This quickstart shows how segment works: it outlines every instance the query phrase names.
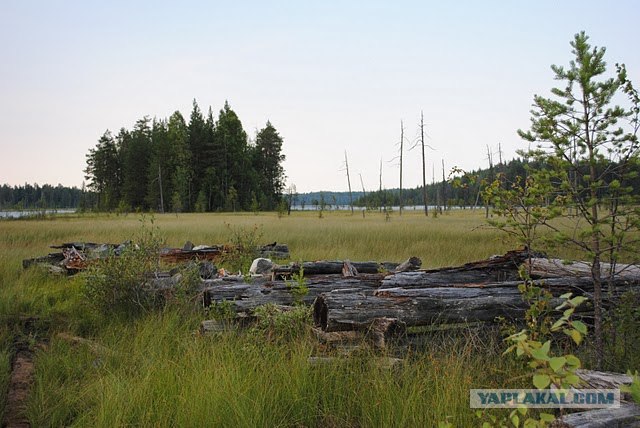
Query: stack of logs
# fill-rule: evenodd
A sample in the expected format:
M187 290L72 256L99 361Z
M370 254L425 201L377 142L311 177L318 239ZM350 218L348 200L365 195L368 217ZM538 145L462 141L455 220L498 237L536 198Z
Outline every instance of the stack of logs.
M551 303L559 302L558 296L567 292L590 297L593 290L593 282L587 265L583 263L566 264L559 260L549 259L540 254L523 249L460 266L428 270L419 270L420 260L414 257L402 264L367 262L331 261L313 262L274 268L270 278L254 280L250 283L240 280L233 282L221 280L205 281L203 296L205 307L217 302L229 301L236 312L250 315L253 309L264 304L293 305L292 281L285 278L302 268L308 292L303 298L303 303L313 306L314 324L324 332L351 331L367 331L379 319L392 319L406 327L481 322L492 322L498 317L509 319L521 318L528 306L523 300L519 291L519 269L524 264L536 284L550 291L554 298ZM613 282L608 280L610 266L602 264L603 284L612 288L612 295L618 295L632 287L640 285L640 267L618 264Z
M244 323L251 319L253 310L258 306L269 303L284 306L293 305L295 298L291 291L294 281L286 279L296 272L304 272L308 292L303 298L303 304L313 305L314 330L318 339L330 345L367 341L376 348L385 348L389 342L405 335L408 327L495 321L499 317L510 319L521 319L528 306L522 298L518 285L522 284L518 273L523 266L536 284L552 293L552 306L560 302L559 296L568 292L591 297L593 290L590 265L580 262L569 264L523 249L456 267L418 271L421 262L415 257L400 265L389 263L337 261L310 262L274 268L270 278L258 279L248 283L237 277L234 282L224 278L205 282L203 296L205 307L228 300L236 312L238 320ZM566 415L559 426L589 428L605 426L639 426L640 406L624 401L619 408L598 409ZM640 285L640 267L617 264L612 276L612 266L601 264L602 282L606 298L615 297ZM582 370L578 375L590 388L617 388L632 381L628 376ZM325 356L309 357L309 364L330 364L334 358ZM201 327L202 332L219 330L221 325L214 321L204 321ZM380 356L381 364L392 367L403 360ZM590 311L589 305L583 305L581 311Z

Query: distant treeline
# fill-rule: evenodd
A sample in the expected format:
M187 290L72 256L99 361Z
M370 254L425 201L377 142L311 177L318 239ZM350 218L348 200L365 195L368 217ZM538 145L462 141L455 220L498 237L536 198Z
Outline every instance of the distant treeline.
M482 206L486 204L483 198L483 191L487 185L498 178L504 187L508 187L515 182L517 177L527 177L527 168L538 169L544 169L545 165L533 162L527 162L520 158L517 158L508 162L490 166L489 168L470 171L453 171L445 172L445 179L433 183L426 186L427 204L431 206L437 206L445 208L454 206L465 207L477 205ZM400 205L400 193L398 188L394 189L371 192L355 201L355 206L374 208ZM402 196L402 206L423 205L423 199L422 186L410 189L403 189ZM632 188L634 193L640 193L640 174L630 175L629 182L621 184ZM606 171L610 169L612 164L606 160L602 160L596 167L600 171ZM588 165L584 164L575 176L578 181L588 172Z
M26 184L22 186L10 186L5 184L0 187L0 209L5 210L43 209L76 208L80 205L83 195L82 190L75 187L66 187L59 184L55 187L47 184L41 186L37 184Z
M202 211L272 210L281 203L284 184L282 138L270 122L257 132L254 140L250 141L239 118L226 102L215 119L210 107L205 118L195 100L188 124L178 110L167 119L152 119L145 117L137 121L132 130L122 128L115 136L109 129L101 136L96 147L88 151L86 172L87 188L96 195L85 208L103 210L154 210L162 212Z

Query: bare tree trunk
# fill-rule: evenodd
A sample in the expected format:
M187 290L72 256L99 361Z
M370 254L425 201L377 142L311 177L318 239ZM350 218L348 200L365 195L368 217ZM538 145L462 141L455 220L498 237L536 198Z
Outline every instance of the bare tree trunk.
M487 151L489 166L489 183L492 183L494 179L493 163L491 150L490 149L488 144L487 147ZM489 206L488 201L485 201L485 217L488 218L489 216Z
M423 113L421 110L421 117L420 128L421 138L422 160L422 165L423 187L423 199L425 214L425 216L428 216L428 210L426 182L426 168L425 151L424 130L424 126Z
M442 210L445 211L447 210L447 206L446 187L445 170L444 159L442 159L442 206Z
M350 206L352 214L354 213L353 202L352 192L351 188L349 171L347 155L346 150L345 153L345 163L346 173L348 181L348 185L350 201Z
M365 188L363 182L362 176L363 175L359 174L360 179L363 193L363 197L365 201L365 211L367 207L366 196L367 196Z
M404 130L403 123L401 120L401 127L400 150L400 177L399 200L399 214L402 215L403 203L402 193L403 187L403 150L404 134Z
M383 201L382 188L382 159L380 159L379 181L379 186L380 204L380 208L379 206L380 212L382 212L384 203Z

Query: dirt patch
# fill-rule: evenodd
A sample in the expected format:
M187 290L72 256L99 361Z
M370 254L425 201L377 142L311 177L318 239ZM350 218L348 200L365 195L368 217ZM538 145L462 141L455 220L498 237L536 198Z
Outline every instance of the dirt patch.
M2 426L8 428L21 428L30 427L30 424L25 415L25 408L29 393L30 388L34 378L34 354L27 346L23 345L17 349L13 359L11 377L10 379L4 418L2 422Z

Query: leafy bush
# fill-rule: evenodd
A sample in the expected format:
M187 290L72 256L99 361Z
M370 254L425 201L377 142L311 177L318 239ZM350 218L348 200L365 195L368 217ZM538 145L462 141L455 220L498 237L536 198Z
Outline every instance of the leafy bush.
M159 271L159 252L164 241L158 236L158 229L154 226L152 218L150 228L143 216L141 230L135 244L130 244L117 256L113 254L92 264L85 274L84 294L90 305L107 314L133 315L160 307L164 302L164 296L154 291L150 284L150 273Z
M222 265L229 270L233 272L248 272L252 262L258 254L259 241L262 239L263 233L261 226L255 225L249 229L241 226L235 227L230 224L224 223L229 232L229 236L228 240L229 244L222 261Z

